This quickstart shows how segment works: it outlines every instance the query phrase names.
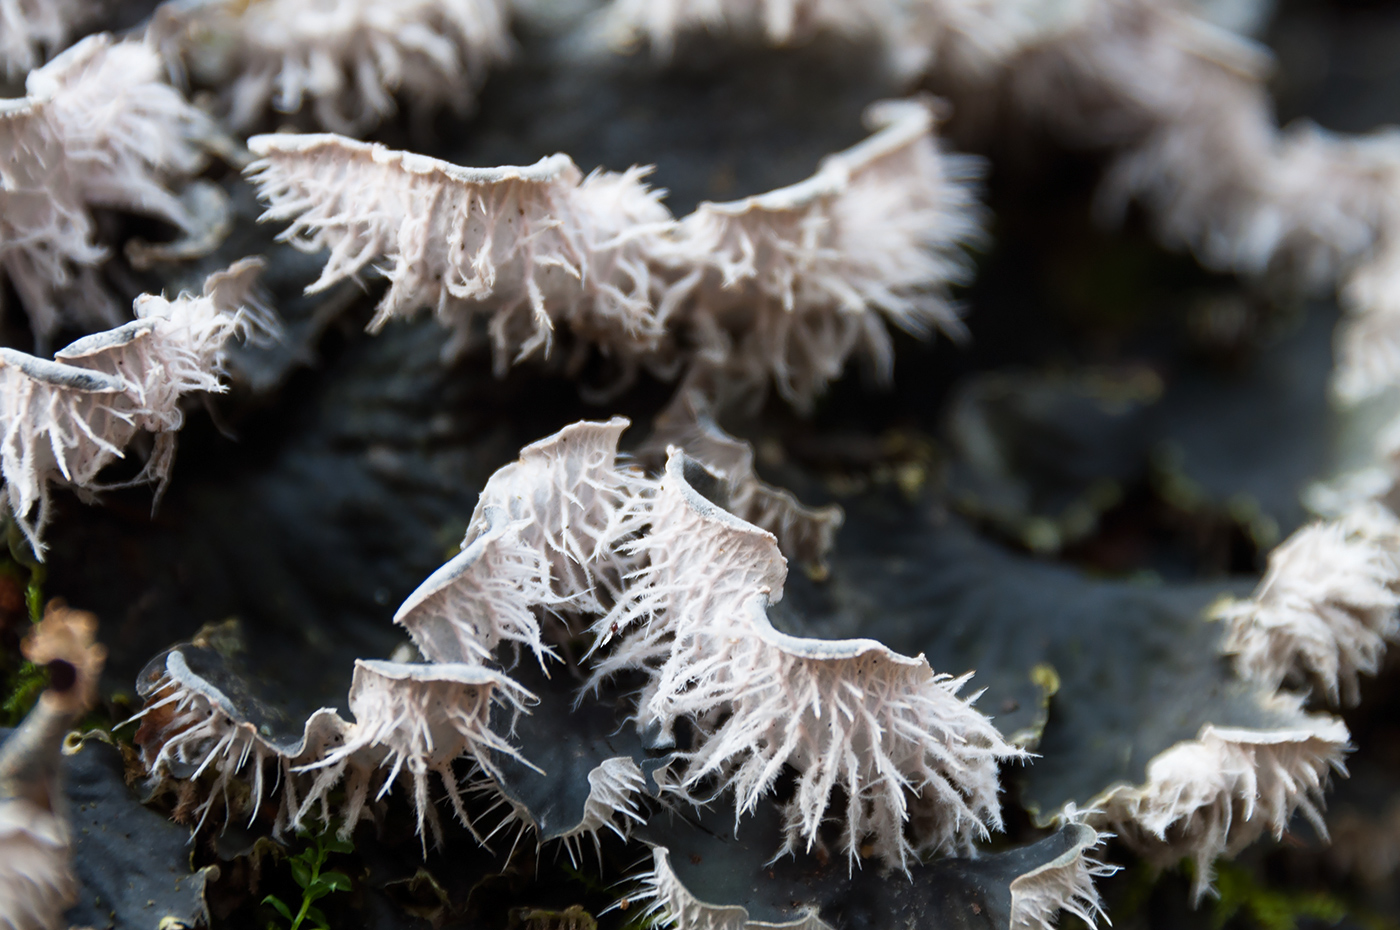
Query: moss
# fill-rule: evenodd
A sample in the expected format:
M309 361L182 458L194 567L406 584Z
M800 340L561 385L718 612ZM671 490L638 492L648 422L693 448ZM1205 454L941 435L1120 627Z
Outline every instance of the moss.
M1296 930L1300 920L1310 920L1336 924L1349 916L1350 908L1341 898L1329 892L1280 890L1266 885L1246 866L1232 862L1218 862L1215 883L1218 896L1212 904L1212 924L1218 930L1238 917L1263 930Z

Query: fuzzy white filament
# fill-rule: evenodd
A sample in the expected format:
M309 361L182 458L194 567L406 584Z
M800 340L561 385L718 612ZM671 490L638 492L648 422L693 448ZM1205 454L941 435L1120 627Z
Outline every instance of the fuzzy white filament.
M1229 624L1224 650L1234 656L1239 673L1276 689L1295 672L1318 684L1332 703L1358 701L1358 675L1376 673L1388 642L1400 634L1400 619L1395 615L1400 604L1400 522L1380 504L1368 504L1339 520L1312 524L1300 530L1269 554L1269 568L1253 597L1223 606L1217 614Z
M301 767L300 771L326 770L308 793L298 818L327 793L347 767L388 769L377 797L384 797L401 775L410 783L419 834L426 844L428 831L441 843L441 827L429 792L428 773L438 773L460 823L476 832L465 809L452 763L459 758L468 757L487 772L495 772L494 752L518 758L519 754L505 739L490 729L491 705L500 704L519 714L533 695L504 675L478 665L442 664L418 665L358 659L348 701L356 723L347 727L343 744L316 761ZM352 830L368 788L348 795L345 832Z
M1011 881L1011 930L1048 930L1053 927L1062 910L1076 917L1089 927L1096 927L1100 921L1110 924L1093 879L1114 875L1120 868L1102 863L1090 856L1090 850L1106 840L1107 836L1080 824L1074 828L1082 833L1075 847L1051 862Z
M969 854L974 841L1001 827L997 769L998 761L1025 756L1006 742L991 722L957 694L970 678L934 673L923 657L907 658L872 640L817 640L788 636L773 629L766 619L766 600L759 598L749 603L745 622L706 625L683 633L660 673L649 708L660 717L692 716L706 736L688 757L684 785L693 790L714 774L735 793L736 815L752 812L787 764L799 770L796 794L787 807L784 852L813 848L837 787L846 794L841 843L853 867L866 841L883 860L906 870L921 853ZM913 806L918 812L918 831L912 842L904 833Z
M406 627L426 656L433 661L490 662L498 643L509 640L529 647L541 664L554 651L543 643L536 611L543 608L559 613L600 613L618 594L629 564L619 545L639 530L648 518L647 502L655 484L618 459L617 442L628 421L616 418L604 423L580 422L523 449L519 460L496 471L483 490L460 553L426 580L399 608L395 621Z
M507 4L501 0L336 0L310 4L296 0L261 0L255 3L215 0L198 4L168 5L157 25L200 82L223 88L231 126L246 129L263 119L270 107L282 113L296 113L306 106L322 128L352 135L371 128L396 112L395 95L425 113L446 105L460 115L467 112L488 68L508 60L511 50Z
M884 25L886 9L882 3L847 0L615 0L602 11L592 25L593 38L624 50L645 39L655 57L669 59L680 36L702 31L727 32L736 37L761 40L778 46L808 40L820 33L860 36L875 33Z
M93 0L5 0L0 6L0 76L15 81L62 49L82 25L101 12L101 4Z
M970 179L978 172L974 161L940 153L933 137L934 116L922 101L892 101L872 107L866 118L879 131L855 147L825 159L815 175L802 183L731 203L703 203L681 222L666 260L685 273L666 298L684 307L698 335L709 344L701 358L714 358L724 374L760 396L770 378L784 399L805 410L831 381L839 378L852 354L863 353L881 379L888 380L892 369L892 349L884 320L920 337L937 328L956 337L964 332L947 294L947 285L965 280L968 270L964 248L980 235Z
M791 492L769 485L756 475L753 446L724 432L717 424L710 404L702 391L682 388L653 422L653 432L643 448L649 453L664 453L668 446L678 446L724 482L727 497L726 508L742 519L775 535L784 556L818 575L824 573L826 557L834 544L836 534L845 519L839 504L813 508L802 505Z
M1138 787L1118 786L1094 801L1090 819L1113 830L1125 843L1159 865L1175 864L1188 855L1196 865L1192 891L1198 901L1211 886L1213 860L1223 855L1234 855L1269 831L1280 837L1295 812L1301 811L1321 837L1327 834L1320 812L1323 789L1332 770L1343 771L1342 758L1350 735L1340 719L1303 715L1300 699L1279 695L1275 704L1298 719L1295 728L1263 731L1205 726L1195 740L1180 741L1148 764L1146 784Z
M213 132L208 119L162 79L164 66L154 50L139 42L114 43L108 35L96 35L83 40L28 76L25 99L0 101L0 268L19 294L41 347L66 323L85 329L115 325L120 319L117 306L92 272L108 253L96 242L90 208L106 207L155 216L189 231L199 224L166 185L194 174L206 158L199 143Z
M556 325L565 324L583 343L595 343L625 358L655 350L665 332L652 310L653 280L648 255L671 216L641 181L646 172L635 168L621 174L597 171L585 178L566 155L554 155L527 167L473 169L330 135L263 135L249 140L249 147L260 159L248 171L269 206L264 218L292 222L282 237L308 252L331 251L325 269L311 290L318 290L376 266L391 280L369 329L376 332L389 321L429 307L453 335L443 352L450 358L472 346L475 319L484 319L499 373L515 360L549 351Z
M143 471L130 482L151 482L162 492L173 462L175 434L183 422L180 397L194 391L220 392L226 389L221 379L225 345L236 333L252 339L274 332L275 324L255 296L255 285L264 263L249 258L208 279L203 296L183 295L172 301L147 295L135 302L136 321L79 340L57 353L55 362L0 348L0 463L8 506L37 554L43 552L42 533L49 516L49 486L58 482L83 493L100 490L99 472L118 458L139 431L151 432L157 441Z
M911 856L926 850L965 851L991 827L1000 827L997 763L1025 755L1007 744L991 723L956 694L968 679L935 674L923 657L904 657L871 640L824 641L788 636L773 629L765 614L768 602L780 598L787 568L772 535L729 514L699 495L686 479L687 457L673 449L653 508L651 530L630 547L646 560L623 601L593 627L601 645L617 634L621 640L595 662L594 681L623 668L648 668L654 677L642 696L641 721L657 721L667 733L680 717L692 719L700 730L699 743L685 757L681 786L690 791L714 776L735 794L736 817L753 810L788 764L799 772L797 795L788 807L784 851L812 847L838 786L847 796L842 842L853 865L867 839L886 861L907 870ZM911 841L906 835L911 799L919 811L919 834Z

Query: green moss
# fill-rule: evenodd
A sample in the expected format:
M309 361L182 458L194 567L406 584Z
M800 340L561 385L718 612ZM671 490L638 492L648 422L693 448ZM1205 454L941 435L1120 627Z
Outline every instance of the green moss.
M15 727L31 709L48 683L48 671L16 655L2 656L3 698L0 702L0 726ZM6 521L5 533L8 550L5 556L0 556L0 573L24 586L24 602L30 624L37 624L43 618L45 566L35 558L13 521Z
M1221 928L1238 916L1263 930L1295 930L1300 919L1307 918L1334 924L1348 916L1349 908L1338 896L1323 891L1286 891L1266 886L1245 866L1231 862L1218 862L1215 885L1218 896L1212 905L1212 922L1214 927Z

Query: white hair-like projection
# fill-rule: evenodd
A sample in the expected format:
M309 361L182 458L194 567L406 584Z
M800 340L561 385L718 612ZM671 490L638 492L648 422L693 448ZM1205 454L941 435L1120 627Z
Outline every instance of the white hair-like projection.
M509 641L528 647L542 665L554 651L544 643L535 608L560 603L550 584L550 564L543 553L520 538L525 527L498 506L486 506L484 497L473 517L460 553L432 574L398 609L394 620L405 627L424 656L434 662L489 663L498 644Z
M156 26L166 47L178 53L201 84L222 88L231 126L247 129L261 121L270 109L292 114L307 106L322 129L353 135L371 128L396 111L395 96L426 112L447 106L459 115L467 113L488 69L509 59L513 45L508 26L508 4L500 0L412 0L390 3L356 0L309 4L292 0L263 0L255 3L217 0L196 4L167 4Z
M1104 792L1085 813L1091 823L1107 826L1132 848L1162 867L1189 857L1195 862L1193 893L1198 901L1210 888L1215 858L1237 853L1269 831L1280 837L1294 814L1301 811L1322 837L1327 833L1320 813L1323 789L1332 770L1343 771L1342 760L1350 736L1344 724L1336 718L1303 715L1301 698L1280 693L1273 700L1299 722L1295 729L1253 730L1205 726L1195 740L1182 741L1154 758L1148 765L1146 783L1136 787L1121 785Z
M576 868L582 863L585 839L591 841L596 854L601 857L604 830L624 840L629 839L635 826L646 824L647 812L641 799L647 793L646 776L633 758L621 756L602 760L587 773L589 790L578 822L547 837L537 835L537 841L558 840ZM515 832L514 847L530 829L539 830L528 807L501 790L499 783L490 783L482 789L498 800L490 810L504 809L504 815L487 839L497 834Z
M83 328L115 325L120 319L117 306L93 273L108 252L97 243L89 208L104 207L151 215L192 233L200 224L167 185L190 177L202 167L206 155L201 143L212 135L212 123L162 79L163 67L158 54L145 44L96 35L78 43L26 78L26 98L0 102L0 269L16 288L41 347L66 323Z
M639 564L623 597L593 626L595 651L612 645L593 662L593 685L623 669L645 669L668 658L678 638L691 629L708 624L731 627L754 595L767 595L772 602L781 598L787 570L774 535L746 522L699 495L685 474L689 466L692 480L703 480L709 473L674 447L669 451L665 474L652 504L648 533L625 546ZM657 715L668 730L674 715Z
M1267 49L1207 21L1196 6L1182 0L1077 0L1065 3L1028 3L1023 0L915 0L911 2L734 4L702 0L649 3L614 0L601 17L617 41L645 35L654 49L667 52L681 33L699 28L753 34L762 10L779 10L777 21L830 26L833 32L870 34L885 45L896 73L913 76L932 72L973 120L1008 103L1022 118L1043 124L1071 144L1115 151L1100 194L1100 215L1116 218L1132 200L1144 204L1165 244L1190 249L1207 267L1253 277L1282 270L1306 288L1336 288L1350 317L1339 338L1335 387L1345 399L1364 399L1400 381L1400 134L1388 129L1357 137L1335 134L1306 123L1280 130L1265 86L1271 63ZM837 347L857 337L829 328L806 339ZM767 41L781 45L792 32L768 29Z
M623 757L607 759L590 771L588 778L590 789L579 834L592 836L597 852L601 829L605 828L626 839L632 824L645 822L638 801L645 787L646 777L634 759ZM574 849L575 857L580 850Z
M713 774L734 791L737 815L753 810L787 762L800 771L796 793L787 808L784 852L812 848L831 807L833 789L839 785L847 795L841 842L853 867L867 838L876 855L906 870L923 853L967 854L991 829L1001 829L997 762L1026 755L1006 742L991 722L957 694L971 677L934 674L925 658L900 656L874 640L813 640L782 634L766 620L766 600L757 597L747 605L747 621L695 628L681 634L661 671L648 708L664 717L692 716L707 735L687 760L684 786L697 787ZM905 825L910 819L910 794L919 808L918 837L905 838Z
M431 663L418 665L372 661L357 662L349 700L354 724L325 709L312 717L296 745L277 744L260 734L225 696L190 670L178 648L155 664L140 687L147 701L140 740L148 772L182 772L189 781L209 772L208 796L197 812L205 818L219 798L231 810L229 787L235 777L251 783L254 812L270 789L263 767L273 765L283 783L277 829L294 827L315 813L328 821L330 792L343 784L342 829L348 836L378 781L381 798L401 773L410 784L420 832L441 833L429 792L428 773L437 771L462 822L471 829L450 763L467 757L489 776L497 771L495 758L507 755L529 764L507 738L489 729L492 703L523 713L535 696L493 665L497 645L508 640L530 647L542 664L554 651L544 643L536 611L599 611L593 584L609 573L616 584L624 577L609 551L639 528L648 482L617 458L616 443L628 421L620 418L604 423L579 423L522 450L521 460L498 471L484 489L462 553L443 566L403 603L397 615ZM634 819L638 778L614 764L599 775L575 839L603 828L620 829L615 815Z
M647 902L642 916L662 926L686 930L748 930L752 927L747 910L739 905L713 905L701 901L679 880L670 864L670 851L663 846L653 846L651 867L635 877L641 885L641 891L628 897ZM794 922L776 925L784 930L830 930L829 925L815 914L805 915Z
M1376 673L1388 642L1400 634L1400 590L1400 522L1380 504L1368 504L1339 520L1315 523L1300 530L1270 553L1268 570L1252 598L1223 605L1217 615L1230 625L1224 645L1243 677L1257 679L1275 690L1294 672L1317 684L1332 703L1354 704L1359 700L1358 675Z
M1338 136L1306 123L1279 130L1265 84L1271 63L1267 50L1205 21L1189 4L1151 0L1088 0L1063 6L1071 13L1048 20L975 75L956 54L932 67L987 91L987 81L1003 81L1018 109L1075 143L1118 150L1100 194L1104 216L1116 216L1134 199L1146 206L1164 243L1190 249L1209 268L1252 276L1283 269L1304 287L1336 287L1351 318L1339 338L1335 387L1345 398L1361 399L1400 381L1400 341L1396 326L1400 281L1394 256L1400 223L1400 135L1388 130L1364 136ZM1025 19L1014 2L997 8L998 19L1013 25Z
M438 772L461 821L470 828L450 762L465 755L490 771L494 769L491 753L517 754L510 744L489 728L489 711L494 702L520 713L531 695L505 675L480 665L442 664L419 665L362 660L357 663L349 700L354 723L346 722L334 710L319 709L306 721L299 740L280 743L260 731L229 698L193 671L181 651L175 648L148 667L137 687L147 703L135 719L142 721L137 737L145 768L157 779L169 775L195 784L208 772L204 799L194 810L202 823L220 801L229 816L246 793L255 820L265 797L279 792L275 832L296 828L312 816L329 823L333 815L341 817L341 836L348 836L358 822L375 784L380 798L400 779L409 783L420 834L427 828L437 838L441 828L428 791L428 773ZM345 795L333 811L330 793L341 785ZM236 781L247 785L246 792L232 790Z
M680 786L689 792L714 775L735 794L736 817L752 811L788 763L800 772L796 796L788 808L784 851L813 846L838 784L848 796L842 842L853 865L866 838L886 861L907 870L910 857L924 851L965 851L991 827L1000 828L997 762L1025 755L1005 742L992 723L956 695L967 679L935 674L923 657L907 658L872 640L811 640L779 633L766 619L767 604L780 598L787 570L774 536L726 512L699 495L686 479L687 457L673 449L654 505L651 530L631 548L647 559L627 597L594 627L601 644L617 629L622 640L595 665L595 678L625 667L656 669L639 707L640 722L658 721L668 733L678 718L692 719L703 734L697 747L686 755ZM920 837L905 838L909 794L921 799Z
M920 337L937 328L957 337L964 332L946 292L948 284L964 280L969 269L964 249L980 235L971 180L978 172L973 159L940 153L933 138L934 116L925 102L889 101L867 110L867 120L877 132L851 149L828 157L811 178L792 186L730 203L703 203L679 224L669 260L686 271L666 300L689 303L692 324L706 346L701 359L715 359L726 376L758 396L770 378L784 398L804 411L843 369L853 353L862 353L882 380L889 380L893 354L884 320Z
M263 266L262 259L246 259L208 278L203 296L183 295L172 301L146 294L134 303L137 319L116 329L82 338L59 352L53 362L9 349L0 349L0 430L4 430L0 458L8 506L37 554L43 552L42 531L49 517L49 485L60 482L82 493L103 490L98 473L124 454L123 450L140 431L153 433L156 443L142 471L128 483L155 483L158 499L172 468L176 433L183 423L180 397L194 391L220 392L226 389L221 379L224 347L231 337L260 338L275 332L275 323L256 298L255 285Z
M676 445L723 481L727 495L726 508L744 520L775 535L784 555L818 577L825 574L825 559L845 518L839 504L813 508L802 505L791 492L769 485L756 476L753 446L726 433L717 424L710 404L703 391L682 389L653 422L654 430L643 448L649 453L664 455L667 446Z
M856 0L613 0L597 17L591 28L593 38L619 49L627 49L645 40L652 54L662 59L671 57L678 39L687 33L710 31L782 45L806 41L823 32L854 37L876 34L884 25L885 4Z
M438 773L460 823L476 832L465 810L452 762L466 756L487 772L495 772L493 752L519 757L512 744L490 729L490 709L497 702L520 713L531 694L505 675L482 666L444 663L419 665L358 659L348 701L356 723L347 727L343 746L302 770L325 768L334 775L353 763L363 769L371 759L376 767L389 769L378 796L386 795L401 772L411 784L418 831L426 843L425 823L439 843L442 831L428 789L428 773ZM343 835L348 835L368 794L364 788L348 795ZM298 818L328 792L332 778L323 778L309 791Z
M1075 827L1083 833L1080 843L1052 861L1011 881L1011 930L1038 930L1054 926L1061 910L1072 914L1090 927L1096 927L1100 921L1110 924L1093 879L1111 876L1119 871L1119 867L1102 863L1090 856L1088 850L1103 844L1109 836L1092 830L1076 818Z
M670 215L641 181L646 171L634 168L621 175L598 171L585 178L566 155L554 155L527 167L472 169L331 135L262 135L248 141L258 159L248 170L268 208L265 219L292 221L282 237L308 252L331 251L326 267L311 291L322 289L387 259L383 271L392 283L370 325L371 332L427 306L453 335L443 354L452 358L471 346L475 318L485 317L498 371L538 351L548 353L556 324L565 323L581 341L595 343L626 358L656 350L665 332L652 309L653 282L648 259L654 240L670 223Z
M657 485L618 455L618 442L629 421L617 416L604 423L575 423L546 439L522 448L519 460L496 471L482 492L482 500L496 502L508 512L512 520L523 522L522 539L548 558L553 592L575 612L596 613L605 609L599 593L615 599L631 566L618 551L620 544L638 532L649 518L648 505Z
M95 0L8 0L0 6L0 75L9 80L18 79L66 46L76 30L100 12L101 5Z
M194 783L208 772L205 798L194 810L200 827L221 799L226 813L233 811L236 783L246 784L251 802L250 822L256 818L267 795L279 785L282 793L276 824L279 831L292 821L300 805L291 761L252 724L243 720L226 696L207 686L192 672L179 650L158 658L156 668L144 674L137 687L146 704L135 719L142 721L136 737L146 770L154 774L167 773ZM339 732L341 722L333 712L319 711L306 723L306 735L320 734L325 727ZM338 733L324 742L335 744L343 737ZM266 772L269 764L274 768L270 780Z
M427 307L452 334L443 356L456 358L486 331L498 373L533 353L549 353L556 328L564 325L575 339L565 368L577 372L593 347L616 362L623 383L643 364L662 376L673 377L682 346L694 380L730 403L747 391L761 397L769 384L804 411L858 352L886 379L893 361L887 322L922 337L937 328L955 335L963 332L946 290L967 275L965 247L977 239L979 230L971 180L976 173L973 160L940 152L933 138L934 114L923 101L888 101L867 111L875 134L855 147L827 158L814 176L799 184L732 203L705 203L678 224L643 181L645 169L582 175L566 155L554 155L528 167L468 168L335 136L278 134L253 137L248 145L259 158L248 170L268 208L264 218L290 223L281 236L308 252L330 251L314 292L374 267L391 281L369 330Z
M786 917L770 913L757 917L741 904L704 901L699 895L706 889L688 887L672 862L682 861L673 850L659 845L652 847L648 867L635 878L641 889L628 895L625 907L644 902L643 917L655 925L683 930L833 930L854 925L850 913L840 914L834 923L824 919L821 891L811 885L836 884L841 880L829 875L803 876L811 884L803 891L817 900L783 902L769 901L768 906ZM1073 823L1059 835L1043 841L1062 850L1009 880L1009 911L991 917L994 923L1016 930L1049 930L1062 909L1093 925L1107 918L1092 880L1118 871L1091 858L1090 851L1106 837L1081 823ZM996 884L1001 865L993 853L960 876L976 885L984 875ZM914 885L931 881L930 871L915 874ZM972 899L978 903L971 913L981 914L987 899ZM890 895L898 896L902 891L892 883L885 888ZM935 870L940 862L916 865L920 870ZM937 914L925 916L925 924L937 923ZM741 856L744 844L739 843L733 852ZM768 871L768 882L774 882L774 872ZM975 878L968 874L975 870L983 873ZM752 898L763 899L762 891Z
M923 657L906 658L871 640L823 641L780 634L766 619L766 605L780 597L787 567L774 536L709 502L690 483L714 478L674 449L659 483L620 461L616 449L625 419L578 424L530 446L486 484L465 549L410 597L397 614L431 662L419 666L360 661L349 699L356 723L334 722L335 740L307 735L295 746L276 746L239 719L231 702L186 668L178 647L143 675L148 719L139 738L151 771L166 761L215 773L215 789L252 759L259 780L264 758L276 756L300 802L283 797L281 821L299 823L349 771L391 770L384 787L402 770L411 778L420 825L434 828L426 778L437 770L461 818L466 818L449 763L465 755L487 776L500 777L494 758L508 756L529 765L528 750L487 729L492 701L521 713L535 696L493 667L502 641L524 644L544 663L552 653L537 612L567 613L593 620L594 648L584 661L593 689L622 669L637 669L651 677L634 712L639 725L658 723L665 734L686 717L697 730L697 744L678 755L665 781L687 794L716 778L721 788L733 788L736 818L752 810L787 765L798 773L798 791L786 818L786 850L812 846L838 787L847 794L843 847L854 862L867 841L889 862L908 869L910 857L926 851L963 851L1000 822L996 764L1024 756L958 693L967 679L935 674ZM615 765L595 767L581 824L565 837L573 841L604 828L625 831L645 782L635 761L619 756ZM371 781L361 774L345 803L358 817Z
M648 516L645 505L654 483L618 460L617 442L629 421L618 417L605 423L578 423L523 449L519 460L496 471L483 490L460 553L427 579L400 607L394 619L407 628L426 657L434 661L488 662L500 641L512 640L530 648L542 665L552 650L542 642L537 608L576 614L600 612L619 590L628 566L618 544L640 530Z

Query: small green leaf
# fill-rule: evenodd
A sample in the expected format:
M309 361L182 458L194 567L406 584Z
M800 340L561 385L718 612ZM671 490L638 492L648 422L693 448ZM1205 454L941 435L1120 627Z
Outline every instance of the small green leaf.
M312 874L311 869L305 862L299 861L297 857L293 857L289 862L293 877L298 886L306 890L312 881Z
M319 881L331 891L349 891L352 887L351 879L345 873L338 871L329 871L321 874Z
M311 907L307 909L306 916L312 923L316 930L329 930L329 924L326 917L320 909L315 907Z
M294 919L288 906L274 895L268 895L263 899L262 903L273 907L282 917L290 922Z

